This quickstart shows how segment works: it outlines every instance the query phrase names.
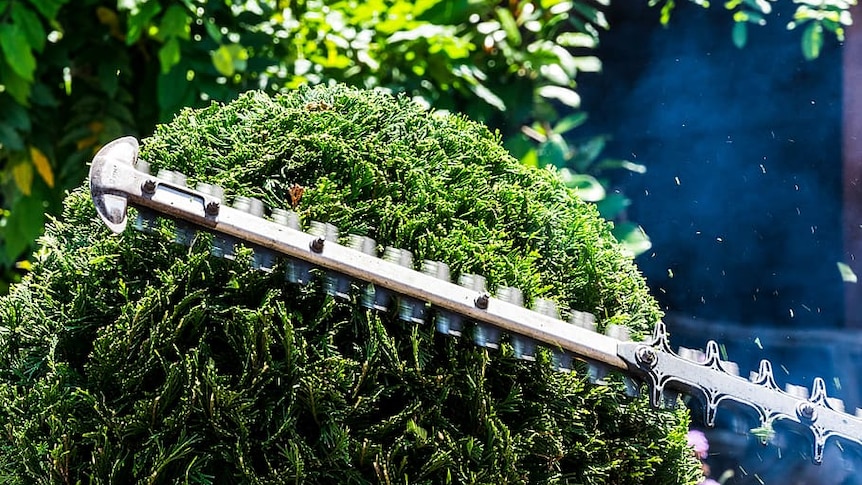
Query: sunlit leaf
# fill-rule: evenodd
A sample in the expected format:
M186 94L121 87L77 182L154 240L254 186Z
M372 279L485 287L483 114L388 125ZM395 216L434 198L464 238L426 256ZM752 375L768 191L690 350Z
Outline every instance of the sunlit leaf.
M212 53L212 62L217 71L223 75L228 77L233 75L235 71L230 51L227 46L223 45Z
M568 106L575 108L580 106L581 99L577 92L571 89L559 86L543 86L536 91L542 97L559 101Z
M844 282L853 283L857 283L857 276L853 270L850 266L842 262L838 262L836 263L842 279Z
M502 26L510 45L515 46L519 46L522 41L521 35L516 21L506 6L496 8L497 17Z
M816 21L809 24L807 28L803 31L802 38L802 48L803 56L808 60L816 59L819 55L823 44L823 38L822 25Z
M576 173L564 168L560 172L561 177L565 185L576 190L577 195L583 200L590 202L596 202L602 200L607 195L604 186L594 177L590 175Z
M166 73L175 65L180 62L181 54L179 41L177 37L171 37L159 50L158 54L162 73ZM233 65L231 61L231 66Z
M28 43L25 35L21 27L16 24L2 23L0 26L0 50L4 56L6 62L13 71L26 81L33 82L33 76L36 66L36 60Z
M621 244L625 250L629 252L634 257L644 253L650 250L652 246L651 240L645 232L642 227L631 222L616 223L612 233Z
M54 188L54 176L52 168L48 159L38 148L31 146L30 149L30 155L33 166L35 167L37 172L49 187Z

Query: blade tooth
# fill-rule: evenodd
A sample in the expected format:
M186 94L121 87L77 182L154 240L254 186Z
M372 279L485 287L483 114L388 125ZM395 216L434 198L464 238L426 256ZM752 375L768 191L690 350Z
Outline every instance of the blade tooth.
M661 393L661 403L663 408L670 409L675 409L679 406L680 402L680 396L679 392L674 391L665 389Z
M572 311L572 313L569 322L574 325L594 332L597 331L596 321L594 315L588 312Z
M440 309L436 309L435 322L435 327L438 332L446 335L461 336L463 329L463 319L461 316L445 310ZM421 272L446 282L450 282L450 268L446 263L432 260L423 260L421 267Z
M858 408L855 408L854 416L858 418L862 418L862 408L856 407Z
M180 221L175 221L175 230L174 241L179 244L190 247L193 243L197 233L193 226Z
M158 213L149 209L143 208L138 208L134 228L139 231L146 233L154 233L158 228Z
M407 322L420 323L424 322L426 311L426 304L416 299L403 296L398 297L398 314L399 318ZM413 254L409 250L388 246L384 250L383 259L407 268L413 268Z
M235 259L236 255L236 250L237 240L232 237L219 234L214 234L213 241L211 250L211 254L215 256L231 260Z
M263 271L268 273L272 271L275 265L277 257L275 252L265 248L255 247L252 263L253 268L257 270Z
M135 169L142 173L147 174L149 175L151 172L151 168L150 163L142 159L137 159L136 163L135 164Z
M308 233L318 237L323 237L326 241L337 242L339 237L339 231L337 227L332 224L318 221L311 221Z
M298 230L300 229L299 216L294 211L277 208L272 210L272 217L273 221L279 224Z
M236 196L233 201L232 206L234 209L245 212L250 212L251 206L251 198L243 196Z
M557 371L564 372L571 372L573 365L573 357L570 353L560 350L554 350L552 353L552 362L554 367Z
M502 331L496 327L478 322L474 330L473 338L475 345L493 349L498 349Z
M687 360L698 363L702 363L706 360L704 352L698 349L693 349L681 346L678 350L678 356Z
M803 386L795 385L789 383L785 385L785 392L790 395L800 399L805 399L806 401L809 397L809 391L807 387Z
M518 288L506 286L502 286L497 289L497 293L496 297L500 300L519 306L523 306L524 304L523 292Z
M634 379L627 376L623 376L623 381L625 388L625 394L629 397L637 397L640 393L641 383Z
M826 402L829 408L839 412L845 412L845 405L844 401L838 398L827 397Z
M411 268L413 267L413 254L409 250L397 248L388 245L384 250L383 259L390 262L406 267Z
M519 359L533 361L536 359L536 354L537 342L531 338L519 335L511 335L511 344L513 348L514 356Z
M751 372L749 378L754 383L759 384L772 389L779 389L775 382L771 362L766 359L762 359L759 365L759 370L755 372Z
M291 283L302 285L308 284L311 280L311 272L313 265L305 261L293 259L287 259L285 262L285 280Z
M736 362L732 361L726 361L722 360L720 363L721 368L728 374L736 376L740 376L739 366Z
M204 182L200 182L196 185L195 189L199 192L207 194L217 198L221 200L224 196L225 189L218 185L211 184Z
M407 322L420 324L425 322L427 306L424 302L410 297L400 296L398 304L398 315L400 319Z
M188 177L183 173L176 171L174 171L174 183L177 185L183 186L187 186L187 181Z
M257 198L251 197L249 200L249 213L255 216L259 217L263 217L264 213L264 209L265 207L263 201Z
M352 280L348 277L338 273L327 271L324 276L324 290L328 295L344 299L349 299L349 294ZM327 241L337 242L339 237L339 231L337 227L329 223L325 223L320 221L311 221L308 233L319 238L322 238Z
M440 333L457 337L462 336L464 325L464 319L458 314L444 310L438 310L435 321L436 330Z
M486 291L486 280L484 276L473 274L468 273L464 273L459 276L458 283L461 286L475 291L482 292Z
M605 331L605 335L606 335L620 341L627 341L631 340L630 332L629 328L622 325L614 324L609 324Z
M606 385L605 379L609 373L610 369L606 365L596 362L588 362L587 374L590 381L592 384Z
M541 298L537 298L534 302L532 307L533 311L559 320L560 316L559 311L556 302L548 299Z
M377 246L375 240L367 236L364 236L353 234L348 235L348 247L369 255L376 255Z
M177 181L179 173L172 170L166 169L159 169L157 173L157 178L165 182L175 183Z

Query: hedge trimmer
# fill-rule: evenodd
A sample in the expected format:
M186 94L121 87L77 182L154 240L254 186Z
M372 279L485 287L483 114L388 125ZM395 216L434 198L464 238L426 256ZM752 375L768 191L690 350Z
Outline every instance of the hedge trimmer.
M212 254L234 260L244 247L252 251L252 266L270 273L282 259L287 282L305 285L320 272L326 293L376 310L397 312L399 319L417 323L433 322L439 332L457 337L470 336L476 345L496 350L504 340L511 345L516 358L535 361L539 346L551 351L553 365L562 372L585 366L592 381L602 383L611 370L621 371L627 392L635 396L639 390L638 381L647 383L652 405L673 404L677 392L698 396L704 404L706 425L713 426L718 405L726 401L747 407L757 412L763 429L770 429L777 421L805 431L813 437L813 462L820 464L827 441L833 437L862 445L862 419L844 412L842 401L827 396L824 379L816 377L809 396L807 389L789 385L786 391L777 386L770 361L764 359L748 379L739 376L737 364L722 359L717 342L709 341L704 352L682 348L672 351L663 322L657 323L651 340L633 343L624 327L609 325L604 334L597 333L593 314L575 311L567 312L568 321L560 319L560 312L551 301L538 299L530 310L524 307L520 290L503 286L490 295L481 276L462 273L457 284L450 281L446 263L425 260L416 270L410 252L388 246L379 258L375 241L355 234L341 239L335 226L314 221L303 231L296 213L282 209L267 211L260 200L235 196L229 206L222 188L205 183L190 189L184 175L166 170L151 176L148 163L138 159L139 146L135 137L123 137L108 144L95 155L90 171L90 191L99 215L112 231L120 234L127 226L127 205L137 208L136 229L154 231L158 218L173 220L175 239L190 246L198 230L213 234ZM290 197L301 198L301 187L296 187Z

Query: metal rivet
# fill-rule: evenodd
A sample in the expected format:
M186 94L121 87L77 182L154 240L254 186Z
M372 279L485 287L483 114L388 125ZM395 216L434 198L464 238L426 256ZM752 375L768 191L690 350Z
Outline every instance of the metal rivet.
M320 253L323 251L324 246L325 242L325 238L323 237L319 237L313 240L312 240L310 244L310 248L313 252Z
M812 420L815 418L815 409L812 403L808 402L802 402L797 406L797 411L800 417L805 419Z
M220 209L220 205L219 202L215 201L211 201L206 204L205 210L206 214L210 216L214 216L218 215Z
M636 358L639 363L645 366L650 367L654 367L657 362L657 356L653 348L647 347L639 347L636 352Z
M142 191L147 194L152 194L155 192L156 186L156 181L152 179L147 179L142 185Z
M476 298L474 302L476 307L483 310L488 308L489 300L490 296L486 293L483 293Z

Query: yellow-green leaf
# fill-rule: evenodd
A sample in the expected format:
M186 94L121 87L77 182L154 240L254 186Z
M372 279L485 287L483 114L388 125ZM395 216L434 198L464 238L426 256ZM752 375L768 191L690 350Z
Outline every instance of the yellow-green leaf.
M804 57L808 60L816 59L819 55L823 44L823 38L822 25L816 21L810 24L803 33L802 38L802 50Z
M229 77L233 75L235 71L234 65L230 50L228 46L222 45L212 54L212 61L214 66L218 72L227 77Z
M180 45L177 37L171 37L159 50L158 54L163 75L164 74L168 73L173 66L180 62L181 54Z
M16 185L23 195L31 196L33 177L33 166L25 160L13 165L11 170Z
M50 188L54 188L54 174L47 156L36 147L30 146L30 152L31 160L33 165L40 176Z

